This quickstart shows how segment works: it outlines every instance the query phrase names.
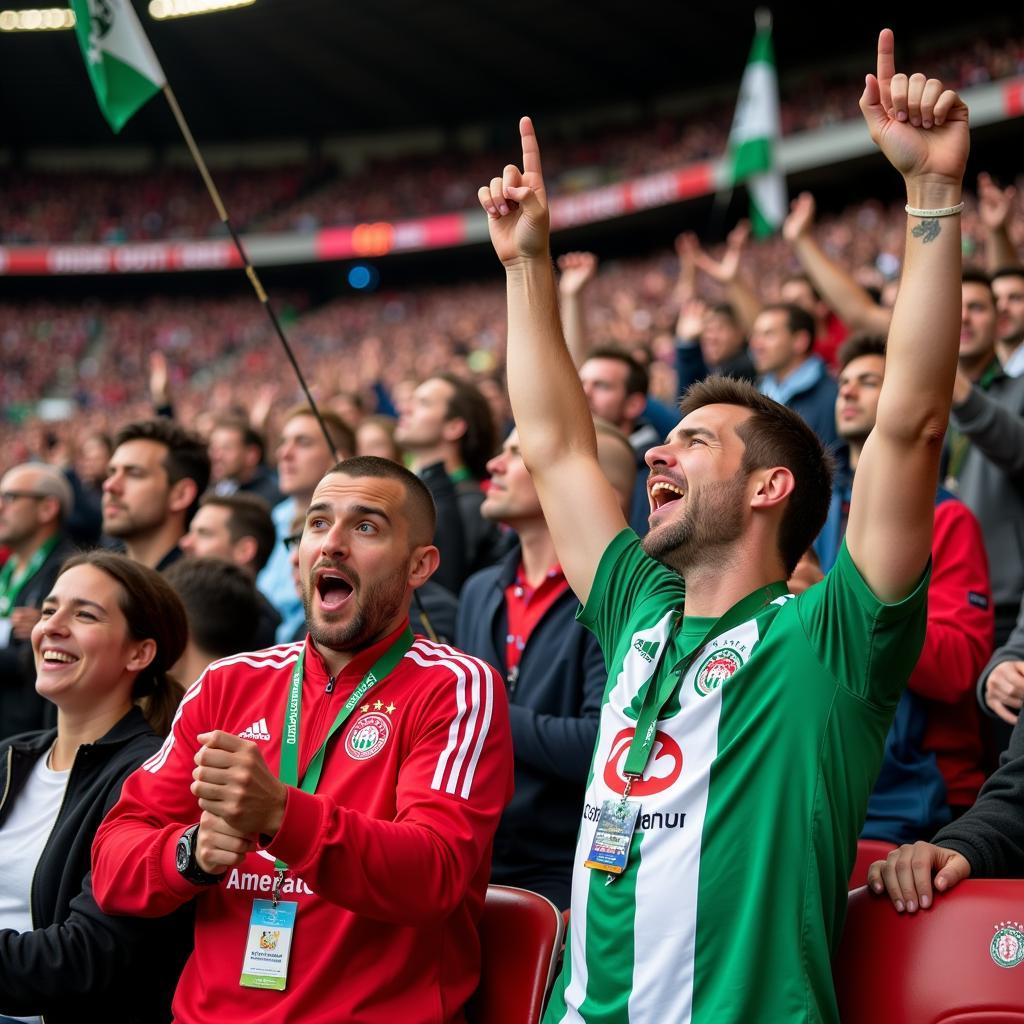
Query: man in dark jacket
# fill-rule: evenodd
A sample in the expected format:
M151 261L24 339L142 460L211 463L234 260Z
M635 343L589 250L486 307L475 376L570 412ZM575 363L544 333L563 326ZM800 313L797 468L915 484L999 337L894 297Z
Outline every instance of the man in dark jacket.
M515 763L515 793L502 818L494 843L491 881L539 891L562 909L569 905L576 833L606 679L603 655L594 637L574 620L578 604L561 571L533 482L519 453L517 433L513 429L500 454L490 461L491 486L481 510L485 518L514 528L521 543L499 563L470 577L462 592L456 626L456 646L495 665L507 681ZM625 435L614 436L606 428L598 443L631 466L629 442ZM630 479L619 486L624 509L628 509L633 485Z
M825 445L833 445L837 440L835 421L836 384L829 374L823 360L812 352L816 329L815 321L803 308L789 304L772 304L764 307L755 319L750 338L750 353L756 369L761 376L758 386L762 393L799 413Z
M409 468L419 476L431 492L438 510L437 531L434 541L441 554L441 564L433 579L456 594L470 574L495 562L506 551L498 528L480 515L487 461L497 448L493 419L486 399L474 385L451 374L438 374L423 381L415 390L398 423L394 439L410 456Z
M898 910L912 913L931 904L934 886L941 894L968 877L1008 878L1024 876L1024 728L1018 720L999 768L987 781L974 805L960 818L940 830L931 843L904 845L889 855L888 860L875 862L869 870L868 884L875 893L887 892Z
M34 666L30 640L31 629L39 617L39 608L49 592L63 562L75 550L63 531L63 525L72 508L73 492L67 480L59 470L45 464L28 463L11 468L0 481L0 544L10 547L12 555L0 570L0 738L47 725L55 720L53 706L36 694Z

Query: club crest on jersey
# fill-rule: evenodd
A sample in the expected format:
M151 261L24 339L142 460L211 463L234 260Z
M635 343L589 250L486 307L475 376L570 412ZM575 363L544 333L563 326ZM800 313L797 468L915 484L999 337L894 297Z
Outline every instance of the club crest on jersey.
M1024 925L1020 922L1001 922L990 944L990 957L996 965L1005 968L1012 968L1024 961Z
M392 729L391 723L386 715L375 712L369 712L361 715L353 724L346 738L345 749L348 755L355 760L365 760L379 753L387 743Z
M699 667L694 680L694 689L699 696L707 696L733 675L743 665L743 660L737 652L730 648L718 648L706 657Z

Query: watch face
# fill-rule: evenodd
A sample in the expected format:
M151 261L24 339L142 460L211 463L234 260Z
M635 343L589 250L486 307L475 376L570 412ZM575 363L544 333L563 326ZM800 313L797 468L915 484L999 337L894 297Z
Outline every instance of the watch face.
M179 873L184 873L188 867L190 858L190 848L186 839L183 836L178 842L176 849L176 866Z

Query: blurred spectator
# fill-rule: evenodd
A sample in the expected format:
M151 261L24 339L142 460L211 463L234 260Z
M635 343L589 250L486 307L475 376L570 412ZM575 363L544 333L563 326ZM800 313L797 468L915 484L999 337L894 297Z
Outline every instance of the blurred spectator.
M646 488L647 468L643 457L650 448L662 442L663 438L652 424L642 418L647 399L649 377L646 369L629 353L610 345L591 349L579 369L579 375L592 415L608 422L628 437L633 448L638 472L628 518L631 527L642 537L646 532L650 507Z
M258 574L268 562L276 541L276 533L270 510L265 501L255 495L239 492L225 497L209 492L200 500L200 506L179 545L188 558L212 558L224 560L236 566L255 584ZM261 592L257 590L258 610L251 641L244 649L260 649L274 645L276 632L281 622L280 614Z
M374 456L387 459L399 463L403 463L401 451L395 441L396 419L386 416L374 415L365 418L356 429L356 455Z
M238 492L252 494L262 499L271 507L279 502L283 496L278 489L276 475L264 462L265 450L264 441L260 434L241 419L223 418L215 423L209 438L209 452L211 467L211 481L217 495L229 495Z
M257 585L282 618L275 637L278 643L288 643L305 620L301 599L296 591L289 556L283 540L293 534L292 523L299 516L304 517L315 487L336 461L352 457L355 445L354 433L336 413L321 409L321 418L335 451L330 450L314 413L307 404L290 409L285 417L277 450L278 483L284 498L271 511L277 539L266 565L258 574Z
M1024 374L1024 268L1012 267L998 270L992 275L991 282L997 310L997 353L1007 376L1018 377Z
M496 448L494 426L487 401L474 385L448 373L430 377L417 387L402 414L395 433L395 440L409 455L409 466L429 488L439 512L435 542L441 554L441 563L433 579L457 595L467 576L492 563L501 555L502 541L496 526L485 521L479 511L485 495L480 485L487 477L487 463Z
M235 564L216 557L196 557L180 560L167 570L166 578L183 603L188 619L188 643L171 671L187 686L198 679L212 662L238 653L251 651L260 647L258 634L261 623L260 594L256 589L254 579Z
M73 494L67 479L55 468L40 464L24 464L10 469L0 480L0 545L10 548L10 555L0 570L0 738L51 724L53 707L36 693L31 634L40 617L40 609L58 575L61 565L75 550L64 532L64 524L72 511Z
M1024 599L1022 599L1020 611L1014 628L1006 642L995 651L979 677L977 687L978 699L981 706L1012 727L1017 723L1024 700Z
M814 318L802 308L791 304L778 303L765 306L757 316L750 336L750 350L754 365L760 375L759 389L762 393L799 413L826 446L836 442L835 415L836 383L829 375L823 360L812 352L816 330Z
M209 482L210 464L205 445L198 437L168 419L159 418L128 424L117 433L103 489L103 528L106 535L123 541L128 557L161 571L183 555L178 545Z

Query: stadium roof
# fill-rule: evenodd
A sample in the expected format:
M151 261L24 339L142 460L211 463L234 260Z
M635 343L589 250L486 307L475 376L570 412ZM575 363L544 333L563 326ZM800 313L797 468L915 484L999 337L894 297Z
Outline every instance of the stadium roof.
M263 0L237 11L156 23L141 0L133 0L198 139L210 141L321 137L429 126L453 127L470 123L515 125L515 115L632 102L714 86L737 88L752 36L754 4L720 0L700 15L688 3L657 0L625 5L619 0L523 0L501 5L453 0ZM4 114L0 148L108 145L114 140L96 106L72 32L0 33L0 100ZM842 33L829 29L803 5L776 3L775 40L780 69L855 60L857 67L868 67L878 27L893 24L904 53L921 17L916 8L893 17L893 3L842 4ZM952 45L977 32L1021 32L1024 22L1019 5L974 2L959 15L944 6L941 27ZM124 130L125 140L149 146L178 142L177 131L163 103L157 99ZM0 7L28 7L28 1L0 0Z

